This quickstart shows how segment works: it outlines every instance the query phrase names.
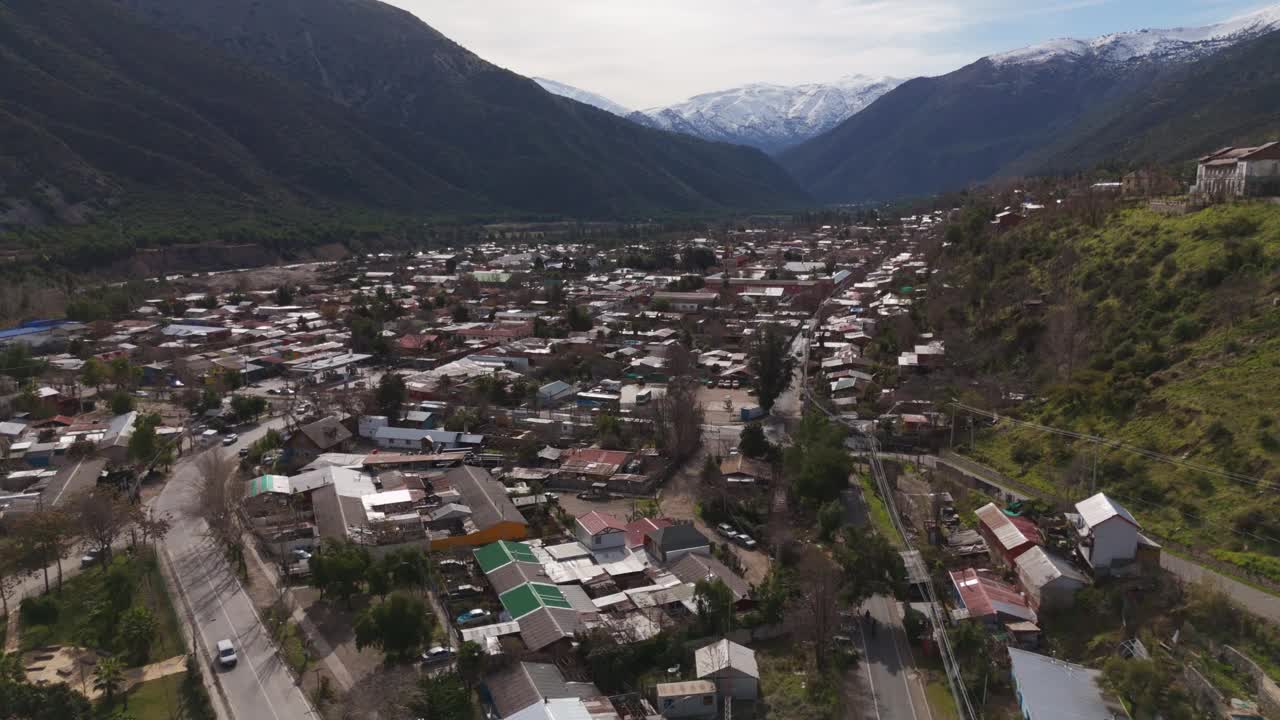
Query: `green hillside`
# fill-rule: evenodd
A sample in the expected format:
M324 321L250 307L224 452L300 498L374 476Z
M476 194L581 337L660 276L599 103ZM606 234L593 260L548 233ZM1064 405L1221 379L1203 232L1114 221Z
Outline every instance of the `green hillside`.
M1189 216L1172 218L1137 209L1120 211L1095 228L1065 214L1033 220L1004 235L950 228L929 308L960 366L975 377L998 378L989 389L956 384L958 395L983 408L1000 404L998 388L1026 389L1034 399L1000 412L1041 424L1094 434L1239 476L1232 480L1114 450L1098 454L1096 485L1126 502L1151 531L1182 544L1212 549L1215 557L1280 581L1280 304L1280 205L1251 204L1217 207ZM1082 497L1095 478L1092 445L1001 422L978 432L972 456L1059 497Z

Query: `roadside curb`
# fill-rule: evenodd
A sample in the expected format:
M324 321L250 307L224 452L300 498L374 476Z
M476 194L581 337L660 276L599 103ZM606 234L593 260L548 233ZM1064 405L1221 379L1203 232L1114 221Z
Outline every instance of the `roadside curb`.
M187 621L181 625L181 631L188 647L207 664L200 674L202 681L211 697L218 697L218 703L211 703L219 720L233 720L236 716L231 709L229 700L216 672L208 672L206 668L213 667L214 659L209 653L208 648L195 640L193 630L196 626L197 620L186 591L172 566L172 559L166 547L163 553L163 561L160 565L164 577L176 590L181 601Z

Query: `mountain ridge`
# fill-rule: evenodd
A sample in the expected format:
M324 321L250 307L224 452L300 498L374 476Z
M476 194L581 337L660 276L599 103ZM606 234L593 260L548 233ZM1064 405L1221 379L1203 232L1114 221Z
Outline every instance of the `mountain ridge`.
M1089 146L1088 127L1123 126L1123 117L1114 118L1107 113L1159 111L1170 118L1181 113L1194 116L1200 108L1199 100L1178 88L1183 69L1214 61L1232 49L1273 38L1280 23L1280 5L1240 19L1198 29L1162 31L1188 40L1179 40L1174 52L1150 31L1102 36L1096 48L1080 53L1054 42L985 57L945 75L908 81L828 132L778 154L779 161L816 197L829 203L881 200L953 190L998 177L1086 169L1078 160L1086 156L1097 162L1111 159L1092 153L1053 156L1049 149L1069 138L1079 148ZM1249 117L1235 118L1216 116L1222 131L1204 134L1234 142L1253 136ZM1178 147L1165 143L1164 149L1141 156L1145 160L1173 161L1172 152L1188 154L1208 149L1199 145ZM1265 80L1241 63L1235 77L1263 88ZM1146 96L1153 107L1126 105L1127 99ZM1140 36L1145 53L1134 53L1134 38ZM1183 104L1163 102L1165 96L1182 98ZM1121 149L1120 139L1107 139Z

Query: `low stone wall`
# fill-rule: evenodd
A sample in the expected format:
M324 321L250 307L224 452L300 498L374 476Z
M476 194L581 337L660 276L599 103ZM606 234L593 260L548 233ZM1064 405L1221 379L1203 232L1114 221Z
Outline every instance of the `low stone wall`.
M1230 664L1239 671L1248 675L1252 678L1260 709L1264 717L1275 718L1280 717L1280 687L1252 660L1231 646L1224 646L1221 655L1222 659Z

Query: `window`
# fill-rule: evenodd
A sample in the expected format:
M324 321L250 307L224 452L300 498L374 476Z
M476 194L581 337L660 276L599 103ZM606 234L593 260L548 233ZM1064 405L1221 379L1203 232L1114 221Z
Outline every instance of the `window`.
M601 540L601 536L599 535L594 535L592 541L594 545L596 545L600 544Z
M663 700L664 710L668 710L673 706L674 702L671 698L667 698Z
M714 697L710 695L703 696L703 705L706 706L712 705L714 702Z

